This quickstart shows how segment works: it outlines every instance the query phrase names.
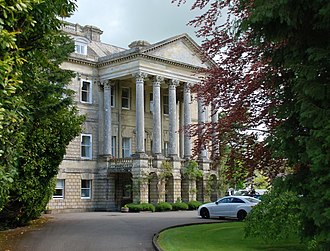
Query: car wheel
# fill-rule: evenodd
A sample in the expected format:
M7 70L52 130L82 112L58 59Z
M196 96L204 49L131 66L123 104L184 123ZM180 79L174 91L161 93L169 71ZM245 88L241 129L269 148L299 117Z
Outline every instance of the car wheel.
M238 220L240 221L244 220L247 215L247 212L243 210L239 210L241 211L238 211L237 216Z
M201 217L205 219L211 218L210 217L210 216L209 212L207 208L202 208L200 212Z

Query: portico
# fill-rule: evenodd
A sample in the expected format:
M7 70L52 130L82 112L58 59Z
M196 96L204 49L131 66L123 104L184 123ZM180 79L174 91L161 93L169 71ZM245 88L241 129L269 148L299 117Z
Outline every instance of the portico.
M90 180L90 184L91 197L81 202L79 207L115 210L129 202L140 202L157 203L163 201L174 202L178 200L188 201L193 199L208 200L209 193L205 193L210 174L217 175L210 168L210 163L206 149L199 154L199 168L205 173L202 179L191 181L183 176L183 170L192 156L192 148L193 140L185 129L191 124L206 122L209 118L208 107L191 92L190 87L199 81L203 76L197 73L200 68L206 67L212 62L204 62L198 52L198 46L188 35L184 34L153 44L143 41L134 41L126 50L101 43L99 37L94 34L88 48L99 57L73 55L66 67L79 73L77 78L73 80L73 89L89 97L78 103L79 108L87 117L83 132L86 147L90 150L88 158L78 158L75 141L68 147L68 154L60 168L61 180L67 180L72 177ZM83 30L71 33L77 36L83 34ZM91 26L92 32L101 32ZM59 201L52 201L53 205L58 205Z

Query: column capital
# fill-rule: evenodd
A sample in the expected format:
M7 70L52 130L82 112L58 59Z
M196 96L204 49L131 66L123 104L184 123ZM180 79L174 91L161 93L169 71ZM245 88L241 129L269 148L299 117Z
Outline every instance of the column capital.
M104 80L102 83L102 84L104 87L105 88L112 88L110 87L114 85L114 81L112 80Z
M175 87L174 88L180 85L179 84L180 81L176 79L171 79L169 82L169 87L171 88Z
M162 81L164 81L164 77L157 75L153 77L153 83L158 83Z
M145 77L146 79L148 75L149 74L139 71L137 72L133 74L132 73L133 77L135 77L137 81L144 81Z
M186 93L190 93L190 89L192 85L192 83L186 82L184 85L184 92Z

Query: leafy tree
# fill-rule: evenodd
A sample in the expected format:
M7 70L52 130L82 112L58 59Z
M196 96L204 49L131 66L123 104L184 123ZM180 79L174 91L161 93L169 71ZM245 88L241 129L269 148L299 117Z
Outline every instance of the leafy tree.
M258 236L266 242L269 242L287 239L291 237L297 237L299 232L300 227L301 210L299 204L299 197L294 193L290 191L282 192L284 191L276 191L272 190L271 192L264 195L261 202L256 206L253 209L248 215L245 221L245 237Z
M330 180L329 166L330 160L330 97L330 69L330 2L321 0L284 1L250 0L196 0L191 8L207 9L204 14L195 18L189 23L198 28L197 35L203 38L202 48L208 56L215 59L217 66L204 71L209 75L198 86L195 91L204 97L206 104L211 104L226 115L220 119L215 130L220 134L232 132L235 140L238 131L246 138L254 135L260 141L258 149L241 154L240 158L250 160L246 168L252 168L251 164L265 163L260 166L264 174L273 177L285 170L278 170L286 164L293 167L293 173L287 176L282 187L301 195L300 203L301 211L301 236L317 244L318 249L327 249L330 245L330 215L329 211L330 197L328 191ZM210 125L201 141L208 143L215 127ZM237 146L247 147L252 141L247 140L245 145L237 140ZM224 21L220 18L223 11L228 12ZM181 4L184 0L173 0ZM232 130L239 125L239 130Z
M66 87L73 76L72 72L60 69L60 64L66 60L74 48L72 41L60 31L62 23L59 17L67 16L74 11L75 5L73 1L62 0L58 1L26 1L2 1L0 18L1 32L5 36L0 38L2 60L0 71L4 80L1 84L0 109L0 125L2 129L1 141L0 182L5 185L0 190L1 201L0 206L0 227L21 225L38 216L43 211L51 196L54 188L54 178L65 153L66 147L72 139L80 133L80 126L84 119L78 112L74 105L72 96L73 92Z

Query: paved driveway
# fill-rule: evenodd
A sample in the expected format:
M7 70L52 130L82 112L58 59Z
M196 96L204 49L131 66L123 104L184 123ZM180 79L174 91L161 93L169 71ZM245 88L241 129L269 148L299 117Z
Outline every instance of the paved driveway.
M177 212L161 212L152 213L148 212L134 213L106 212L74 213L69 213L52 215L53 219L42 229L28 233L17 244L17 251L99 251L108 250L115 251L119 250L132 251L149 251L154 250L152 243L152 239L154 234L167 227L176 225L217 221L220 222L219 220L210 220L198 218L196 211L181 211Z

